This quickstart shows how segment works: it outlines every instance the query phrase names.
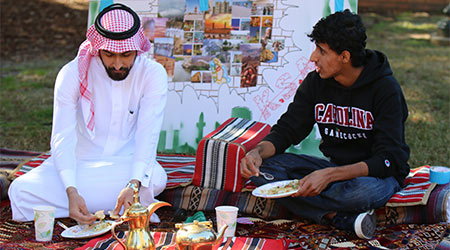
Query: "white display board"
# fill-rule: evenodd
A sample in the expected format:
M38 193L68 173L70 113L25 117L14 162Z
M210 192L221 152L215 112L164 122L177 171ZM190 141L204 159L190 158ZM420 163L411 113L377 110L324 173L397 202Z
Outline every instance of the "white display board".
M311 31L314 24L321 18L329 14L347 8L357 12L357 0L205 0L108 0L108 1L90 1L90 23L101 8L113 3L122 3L132 8L139 14L147 36L152 43L152 49L147 56L163 64L169 74L169 94L165 117L158 147L158 152L173 153L194 153L201 138L212 131L220 124L231 117L240 117L273 125L291 102L296 90L309 71L314 70L314 66L308 59L315 46L307 36ZM312 134L312 140L317 140L316 136Z

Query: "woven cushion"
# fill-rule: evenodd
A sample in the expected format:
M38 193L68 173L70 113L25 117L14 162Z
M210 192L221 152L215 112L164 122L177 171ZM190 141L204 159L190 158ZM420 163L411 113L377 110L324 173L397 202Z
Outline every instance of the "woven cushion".
M405 206L389 207L387 206L377 209L376 213L377 215L377 222L382 225L409 224L432 224L442 222L450 222L450 218L448 218L448 213L450 209L449 205L450 187L449 183L444 185L437 185L430 193L426 205Z
M401 190L393 195L386 205L390 207L405 206L426 205L428 200L429 196L436 185L436 183L431 183L429 180L430 170L430 166L426 165L421 167L417 168L411 170L405 181L406 186Z
M10 182L11 181L7 178L9 174L8 171L4 170L0 170L0 201L1 201L7 198L7 192Z
M43 161L50 157L51 156L50 152L45 152L24 162L20 164L10 173L9 178L10 179L12 180L26 173L32 169L41 165Z
M264 123L252 121L240 118L230 118L222 124L215 130L202 139L198 146L196 157L196 163L193 181L193 184L202 187L235 192L239 192L243 187L243 180L240 173L239 166L241 160L249 150L253 149L270 131L270 126Z
M195 211L214 212L215 207L222 205L231 205L239 208L239 213L255 216L266 219L269 218L285 218L290 214L287 209L275 203L275 199L267 199L254 196L249 192L234 192L201 187L191 185L174 189L164 190L157 198L158 200L165 201L171 204L174 209L181 208L190 211Z

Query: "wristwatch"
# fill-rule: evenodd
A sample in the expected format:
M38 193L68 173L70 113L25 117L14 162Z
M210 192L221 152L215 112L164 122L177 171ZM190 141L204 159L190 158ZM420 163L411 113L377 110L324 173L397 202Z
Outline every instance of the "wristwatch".
M128 182L126 186L126 188L130 188L134 190L138 190L139 192L140 186L138 183L130 182Z

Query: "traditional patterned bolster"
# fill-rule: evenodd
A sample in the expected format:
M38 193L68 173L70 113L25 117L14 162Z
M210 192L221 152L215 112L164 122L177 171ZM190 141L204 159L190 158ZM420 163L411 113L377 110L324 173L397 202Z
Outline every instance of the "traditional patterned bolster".
M450 218L448 218L450 211L449 203L450 189L450 184L443 185L437 185L430 194L426 205L402 206L391 207L387 206L377 209L376 213L377 215L377 222L382 225L411 224L432 224L442 222L450 222Z
M274 199L267 199L254 196L249 192L233 192L189 185L189 186L172 189L167 189L156 198L159 200L169 202L174 209L181 208L190 211L195 211L214 212L215 207L222 205L231 205L239 208L239 213L255 216L266 219L271 218L281 218L286 217L289 213L287 209L277 204Z
M216 129L201 140L198 147L196 157L196 163L193 181L193 184L201 187L238 192L243 188L243 180L240 174L240 170L239 165L246 152L254 148L270 131L270 126L264 123L252 121L240 118L230 118Z

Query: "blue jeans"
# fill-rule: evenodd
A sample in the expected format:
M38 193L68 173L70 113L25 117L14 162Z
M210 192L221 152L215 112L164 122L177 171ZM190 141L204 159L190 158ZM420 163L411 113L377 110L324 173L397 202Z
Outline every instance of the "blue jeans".
M394 177L383 178L367 177L359 177L354 179L330 183L326 189L322 191L319 195L311 197L289 197L276 199L277 202L291 211L294 215L314 221L316 223L326 223L324 215L333 212L337 212L338 217L341 213L346 214L358 214L366 211L384 206L393 194L400 190L400 185ZM325 159L319 158L313 156L286 153L273 156L263 161L260 171L272 174L275 180L269 181L261 176L255 177L251 177L251 181L258 186L271 182L282 180L296 179L300 179L312 172L324 168L337 166L337 165Z

